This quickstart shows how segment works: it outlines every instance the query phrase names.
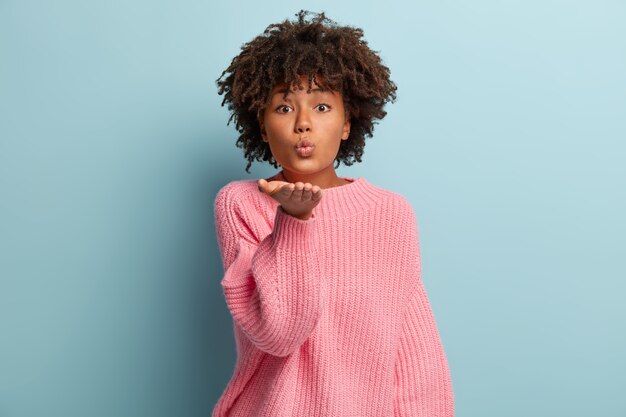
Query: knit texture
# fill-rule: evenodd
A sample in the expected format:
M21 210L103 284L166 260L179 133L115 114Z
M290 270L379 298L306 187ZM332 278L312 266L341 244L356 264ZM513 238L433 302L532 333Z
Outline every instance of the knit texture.
M225 185L217 193L214 204L216 231L224 269L221 284L227 307L232 315L237 357L234 373L213 410L212 417L450 417L454 415L451 377L435 320L422 282L417 222L411 204L400 194L375 186L364 179L347 177L349 184L323 189L323 197L308 220L301 220L286 213L275 199L259 191L256 180L236 180Z

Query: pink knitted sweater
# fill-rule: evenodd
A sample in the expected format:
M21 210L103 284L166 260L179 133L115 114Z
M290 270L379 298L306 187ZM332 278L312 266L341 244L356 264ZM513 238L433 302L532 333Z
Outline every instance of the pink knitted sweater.
M301 220L286 213L275 199L259 191L256 180L235 180L223 186L216 196L214 208L217 237L225 272L221 282L227 307L232 315L237 354L234 372L212 413L213 417L450 417L454 415L452 385L447 361L421 276L417 223L411 204L400 194L377 187L361 177L348 179L350 184L324 189L322 199L308 220Z

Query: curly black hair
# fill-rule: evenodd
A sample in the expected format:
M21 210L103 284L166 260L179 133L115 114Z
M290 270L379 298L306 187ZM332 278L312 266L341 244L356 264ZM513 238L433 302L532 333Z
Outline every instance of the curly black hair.
M364 30L350 26L339 26L322 13L299 10L296 21L285 20L268 26L263 33L241 47L241 51L216 81L219 95L225 94L221 106L228 102L228 108L232 113L227 126L234 117L239 135L236 146L245 149L245 157L249 160L246 169L248 173L253 160L266 161L278 168L268 143L262 140L259 122L262 118L264 109L271 99L271 92L274 85L282 84L302 86L299 75L306 75L308 80L307 93L311 91L313 81L319 85L342 93L346 115L351 123L350 134L347 140L342 140L336 159L336 169L341 162L349 166L355 161L361 162L366 137L373 135L375 120L385 118L384 106L387 102L396 100L396 85L390 78L389 68L382 63L381 59L362 38ZM315 14L310 23L304 19L307 14ZM231 73L222 81L226 73Z

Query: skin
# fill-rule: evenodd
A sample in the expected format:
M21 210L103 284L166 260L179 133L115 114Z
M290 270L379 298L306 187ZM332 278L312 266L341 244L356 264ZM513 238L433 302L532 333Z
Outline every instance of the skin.
M299 90L296 84L292 84L288 97L283 99L286 84L277 85L273 88L270 101L263 111L263 116L259 123L263 140L268 143L274 159L282 166L282 174L287 181L258 179L258 187L260 191L266 193L279 202L286 213L304 220L310 218L313 208L319 204L323 194L322 189L344 185L350 182L338 177L335 171L334 164L342 140L348 140L350 129L350 121L346 114L341 93L329 90L315 91L320 86L313 81L311 94L307 92L308 79L302 74L302 86ZM306 138L315 145L312 155L304 158L298 154L295 147L300 138Z

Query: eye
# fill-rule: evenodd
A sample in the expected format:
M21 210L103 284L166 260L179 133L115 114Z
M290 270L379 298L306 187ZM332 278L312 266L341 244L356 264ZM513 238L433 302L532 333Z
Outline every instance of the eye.
M332 108L328 105L323 103L318 105L318 108L323 108L322 112L326 112L330 111L330 108Z
M277 107L276 110L277 111L280 113L288 113L281 110L285 108L288 109L291 107L285 105L281 105Z

